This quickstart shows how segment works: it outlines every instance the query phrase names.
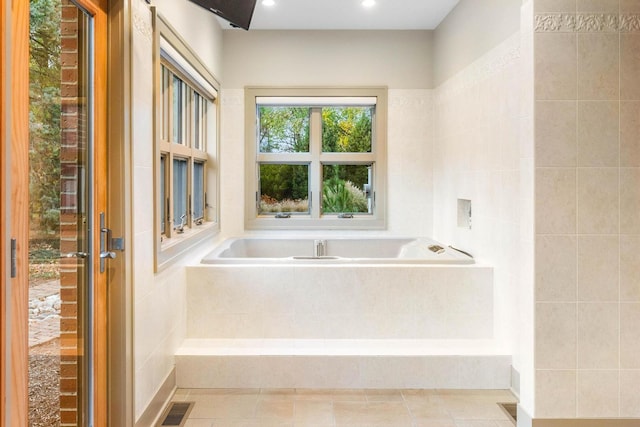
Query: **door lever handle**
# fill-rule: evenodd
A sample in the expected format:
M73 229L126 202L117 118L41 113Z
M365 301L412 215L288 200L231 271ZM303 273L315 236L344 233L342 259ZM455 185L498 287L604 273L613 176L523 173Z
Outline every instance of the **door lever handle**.
M64 253L60 255L60 258L86 258L88 257L88 253L82 252L71 252L67 253Z
M103 259L114 259L116 258L116 254L115 252L107 251L105 252L101 252L100 254L100 258Z

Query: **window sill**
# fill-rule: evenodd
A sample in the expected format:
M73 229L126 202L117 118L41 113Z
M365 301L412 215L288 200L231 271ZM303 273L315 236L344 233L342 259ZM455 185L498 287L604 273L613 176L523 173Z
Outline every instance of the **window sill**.
M383 219L369 218L359 218L357 215L352 218L338 218L335 216L327 217L320 219L314 219L306 217L276 218L273 216L265 216L252 219L246 221L245 226L247 230L352 230L382 230L386 229L386 223Z
M158 241L159 250L157 250L156 265L156 272L159 272L171 265L173 261L193 247L216 234L218 230L218 224L215 222L207 222L202 225L186 229L183 234L177 234L169 239L166 239L162 242Z

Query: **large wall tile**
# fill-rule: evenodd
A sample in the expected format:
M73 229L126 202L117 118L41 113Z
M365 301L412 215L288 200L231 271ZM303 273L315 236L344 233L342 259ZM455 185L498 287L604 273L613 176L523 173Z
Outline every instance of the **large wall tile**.
M537 101L536 106L535 131L535 153L537 167L570 167L576 165L576 138L577 120L576 101Z
M575 33L536 33L534 42L535 56L535 96L537 100L572 100L577 99L577 38Z
M613 13L618 13L619 7L619 0L577 0L577 12Z
M624 371L620 371L620 394L621 398L620 403L620 417L631 417L640 418L640 370Z
M625 301L640 302L640 262L638 262L638 254L640 254L640 235L620 235L620 294L621 301Z
M578 303L578 369L617 369L619 365L619 305L615 303Z
M576 12L576 0L536 0L534 3L534 13L538 14L543 13L560 13L564 12L567 13Z
M536 349L535 353L536 367L540 369L576 369L576 303L537 303L535 317L536 321L535 332Z
M617 417L619 414L619 371L613 370L611 371L578 371L577 376L577 418L602 417Z
M624 101L620 103L620 166L625 167L640 167L640 101Z
M636 33L622 33L620 36L620 46L621 56L620 83L621 99L626 100L640 100L640 80L638 77L640 74L640 55L637 54L640 50L640 34Z
M619 62L619 33L581 33L577 35L578 51L578 99L587 100L611 100L619 98L620 67Z
M618 101L579 101L577 116L578 123L577 142L577 165L586 167L599 166L617 167L619 163L619 126L620 118Z
M622 168L620 171L620 225L620 232L624 234L640 234L640 168Z
M578 236L577 262L578 268L578 301L618 301L619 297L619 236Z
M636 13L640 12L640 0L620 0L620 13Z
M576 232L576 170L571 168L536 168L536 231L540 234L570 234Z
M620 364L622 369L640 369L640 303L623 303L620 307Z
M619 230L619 198L618 194L619 180L619 173L617 168L578 168L577 175L577 231L581 234L617 234Z
M535 385L536 417L541 418L574 418L576 414L576 370L537 370L535 376Z
M575 301L577 285L577 242L575 236L549 236L538 236L536 240L536 250L535 254L536 264L536 273L535 277L536 285L535 301Z

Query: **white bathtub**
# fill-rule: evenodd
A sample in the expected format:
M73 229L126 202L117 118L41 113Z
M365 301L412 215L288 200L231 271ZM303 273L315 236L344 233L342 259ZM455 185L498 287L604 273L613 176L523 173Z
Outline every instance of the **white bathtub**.
M238 238L227 240L201 261L205 264L240 264L289 263L298 264L305 263L408 264L474 264L473 258L430 239L424 238L330 238L326 239L316 238Z
M198 264L187 267L187 335L176 355L177 386L188 388L508 388L511 358L508 348L494 338L494 315L493 267L474 263L472 258L429 239L371 238L255 238L228 239ZM443 250L434 252L428 247L439 245Z

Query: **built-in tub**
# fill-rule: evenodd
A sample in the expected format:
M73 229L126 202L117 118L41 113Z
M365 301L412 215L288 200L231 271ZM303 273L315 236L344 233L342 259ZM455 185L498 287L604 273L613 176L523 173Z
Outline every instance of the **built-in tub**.
M265 263L303 263L307 262L320 263L366 263L403 264L407 263L426 264L474 264L473 258L428 238L259 238L239 238L227 240L201 261L206 264L233 264L242 263L246 264Z
M251 237L225 241L200 263L187 267L187 289L186 338L176 353L177 386L185 388L451 388L508 388L511 358L506 347L494 337L494 317L493 267L472 262L472 258L427 238L269 238ZM434 244L444 248L435 252L428 248Z

